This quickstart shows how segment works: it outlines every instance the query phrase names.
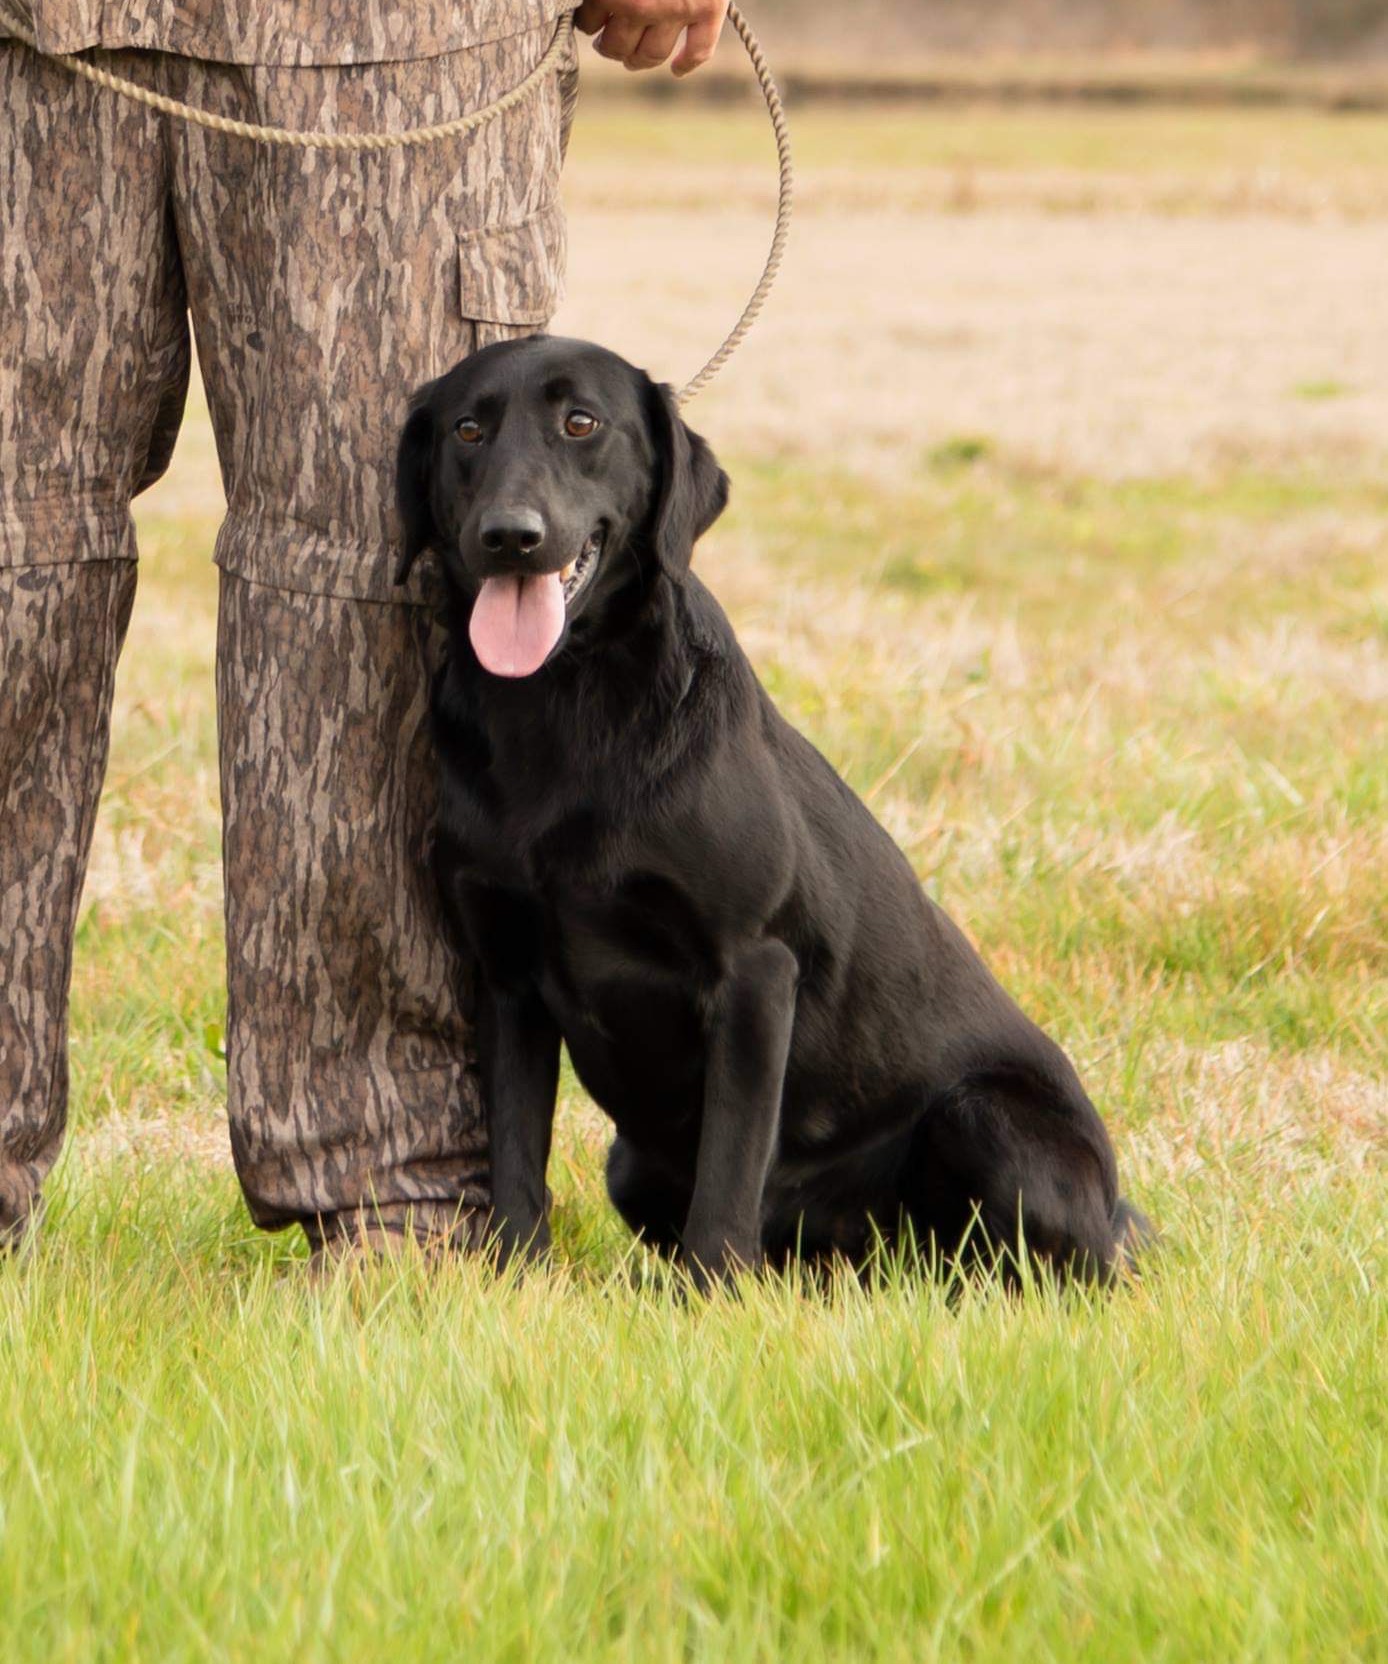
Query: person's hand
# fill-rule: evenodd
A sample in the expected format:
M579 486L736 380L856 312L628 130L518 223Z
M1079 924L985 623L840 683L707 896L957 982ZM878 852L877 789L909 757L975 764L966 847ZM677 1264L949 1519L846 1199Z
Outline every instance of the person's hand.
M575 16L576 26L585 33L599 35L594 47L601 55L623 63L628 70L653 69L666 62L684 34L683 43L671 66L675 76L687 75L709 60L716 46L727 9L727 0L583 0Z

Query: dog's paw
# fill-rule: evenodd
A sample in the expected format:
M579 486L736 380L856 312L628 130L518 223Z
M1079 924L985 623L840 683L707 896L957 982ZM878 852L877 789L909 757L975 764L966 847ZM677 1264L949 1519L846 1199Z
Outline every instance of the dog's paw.
M521 1225L510 1219L493 1214L485 1251L500 1274L513 1269L520 1274L547 1261L553 1248L548 1218L543 1218L534 1225Z
M725 1239L701 1247L696 1244L686 1244L680 1253L679 1262L694 1288L701 1295L709 1295L717 1288L731 1288L742 1275L759 1270L763 1259L760 1247L749 1245L740 1248Z

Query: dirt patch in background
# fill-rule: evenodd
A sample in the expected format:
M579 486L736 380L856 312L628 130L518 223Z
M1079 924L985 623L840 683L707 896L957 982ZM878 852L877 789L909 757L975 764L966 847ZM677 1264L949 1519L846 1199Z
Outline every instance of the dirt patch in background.
M1014 142L1008 160L997 163L952 107L934 120L961 125L957 154L884 106L844 104L809 111L846 136L867 120L900 122L898 139L837 162L822 138L800 151L797 217L782 278L748 344L690 414L722 447L809 454L899 473L943 441L974 436L1039 464L1101 475L1170 474L1381 454L1388 446L1388 340L1376 300L1388 275L1388 180L1376 118L1329 116L1300 150L1269 136L1263 147L1166 145L1162 130L1120 110L1105 114L1116 126L1135 121L1149 141L1111 166L1082 149ZM691 377L733 324L761 267L773 215L774 157L719 145L718 133L745 116L687 101L688 143L646 150L642 132L681 131L679 104L700 83L627 75L588 56L596 71L584 84L598 107L606 87L663 89L663 107L625 106L605 146L586 139L582 118L565 185L572 232L568 296L555 329L604 341L676 383ZM776 64L869 62L908 74L912 53L971 53L985 75L991 54L1087 53L1110 70L1128 54L1203 53L1201 74L1376 38L1388 15L1388 0L1004 0L991 7L963 0L882 0L851 8L805 0L749 0L748 11ZM1297 118L1277 110L1218 114L1231 131L1290 134ZM756 98L736 41L726 41L718 61L744 100Z
M781 280L757 329L714 387L691 407L691 416L721 447L812 454L869 468L910 469L933 444L975 434L1042 463L1103 475L1170 473L1265 459L1281 466L1310 452L1377 452L1388 433L1388 339L1376 300L1388 275L1388 221L1299 223L1271 216L1066 215L1003 210L957 214L827 206L798 219ZM758 272L769 232L769 213L740 206L692 215L642 204L639 180L631 184L631 209L593 204L582 169L571 176L569 293L555 330L602 340L668 380L688 379L730 328Z

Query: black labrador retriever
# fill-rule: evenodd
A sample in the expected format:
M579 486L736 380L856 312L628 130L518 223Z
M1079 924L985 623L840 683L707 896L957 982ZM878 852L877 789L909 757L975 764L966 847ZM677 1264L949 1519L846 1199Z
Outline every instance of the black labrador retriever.
M480 966L479 1049L491 1144L494 1222L500 1256L547 1248L546 1175L562 1040L584 1085L617 1127L606 1174L615 1207L650 1244L681 1257L698 1282L791 1254L862 1258L909 1229L948 1260L985 1251L1017 1271L1022 1252L1064 1274L1106 1279L1125 1259L1142 1221L1119 1197L1111 1143L1067 1056L1003 992L960 931L923 893L908 860L821 755L772 706L716 600L690 570L693 547L726 505L729 484L705 442L683 423L670 392L608 350L544 336L487 347L418 393L399 444L398 500L406 536L400 580L423 550L436 550L446 578L451 655L434 691L434 726L442 774L436 855L445 898Z

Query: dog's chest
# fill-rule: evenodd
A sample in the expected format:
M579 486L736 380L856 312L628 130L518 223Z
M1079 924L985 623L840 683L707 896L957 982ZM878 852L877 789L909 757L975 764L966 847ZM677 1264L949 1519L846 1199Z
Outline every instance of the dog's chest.
M717 950L695 897L670 875L652 869L625 873L620 880L595 883L551 877L539 892L545 918L547 957L578 987L598 996L609 985L627 986L632 982L665 975L699 987L717 977Z
M547 790L536 790L528 779L517 789L495 772L454 797L447 812L461 871L466 880L519 892L544 919L547 955L561 959L581 981L600 981L631 964L676 966L691 972L713 956L709 900L690 877L691 852L664 827L658 828L591 795L583 781L573 782L556 773Z
M463 871L478 881L524 890L538 890L549 874L580 871L597 861L607 830L607 819L581 781L571 780L560 766L517 768L492 760L444 771L440 818Z
M702 1063L704 1021L717 976L716 954L699 915L679 887L655 872L632 874L615 891L565 885L553 888L544 900L542 995L559 1024L578 1072L592 1095L625 1127L643 1115L639 1105L660 1101L662 1116L677 1121L697 1104L697 1081Z

